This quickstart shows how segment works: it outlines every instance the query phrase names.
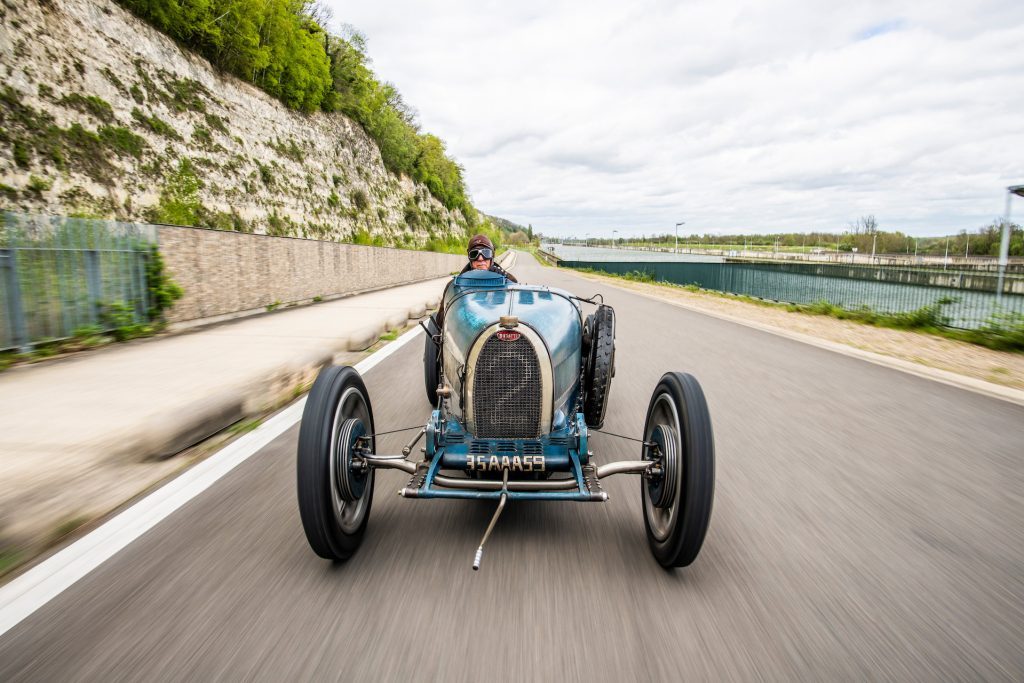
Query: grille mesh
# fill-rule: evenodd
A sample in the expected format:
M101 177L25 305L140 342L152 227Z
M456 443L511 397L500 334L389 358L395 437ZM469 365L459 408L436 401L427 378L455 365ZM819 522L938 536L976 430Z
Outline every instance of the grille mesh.
M475 366L473 393L473 407L476 426L476 436L483 438L536 438L539 434L541 403L541 379L539 361L532 346L524 335L514 341L502 341L492 335L484 344Z

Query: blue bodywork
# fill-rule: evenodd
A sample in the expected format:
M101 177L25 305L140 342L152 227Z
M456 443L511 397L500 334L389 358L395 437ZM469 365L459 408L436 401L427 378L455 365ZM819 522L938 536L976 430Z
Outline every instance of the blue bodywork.
M497 499L504 493L512 499L565 500L590 501L596 499L585 481L584 468L588 463L587 428L581 411L582 319L579 305L570 293L553 288L510 283L503 276L487 271L469 271L456 277L446 290L442 304L445 308L442 336L442 371L452 393L431 416L426 433L426 460L430 464L414 494L419 498L454 498ZM535 332L542 342L547 356L540 363L549 363L550 414L541 418L550 427L535 439L481 439L469 431L464 410L466 367L470 351L484 334L492 334L502 316L515 316L518 330ZM440 488L434 482L440 471L473 472L475 462L491 466L485 476L494 477L502 468L515 464L510 480L542 480L557 472L575 480L575 489L535 491L484 490ZM533 456L543 456L543 470L531 468Z

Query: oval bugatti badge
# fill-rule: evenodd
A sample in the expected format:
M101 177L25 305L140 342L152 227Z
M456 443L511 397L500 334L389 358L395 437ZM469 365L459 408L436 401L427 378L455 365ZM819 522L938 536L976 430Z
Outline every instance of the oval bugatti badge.
M509 342L518 340L522 334L520 332L512 330L499 330L496 334L499 339L500 340Z

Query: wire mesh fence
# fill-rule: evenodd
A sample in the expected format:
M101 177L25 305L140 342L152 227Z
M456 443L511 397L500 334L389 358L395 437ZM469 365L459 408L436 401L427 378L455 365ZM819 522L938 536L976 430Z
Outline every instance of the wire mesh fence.
M88 330L105 331L127 323L144 323L147 319L146 262L155 239L155 227L144 224L3 212L0 227L0 350L25 349L39 343L69 338Z
M847 309L868 308L878 313L891 314L907 313L939 304L947 326L965 329L977 329L1005 317L1024 316L1024 275L1006 275L1001 292L997 292L998 278L995 273L907 267L797 263L699 263L623 261L617 262L561 261L560 266L572 268L589 268L619 275L636 274L644 278L775 301L797 304L812 304L823 301Z

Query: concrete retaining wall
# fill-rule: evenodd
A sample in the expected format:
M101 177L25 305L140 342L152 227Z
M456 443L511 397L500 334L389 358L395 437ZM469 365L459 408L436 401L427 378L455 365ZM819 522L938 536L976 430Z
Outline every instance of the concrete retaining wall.
M172 226L159 226L157 238L169 275L183 287L185 294L167 315L171 324L204 322L262 310L275 303L283 305L308 302L318 296L325 299L445 276L465 265L465 256L299 239Z

